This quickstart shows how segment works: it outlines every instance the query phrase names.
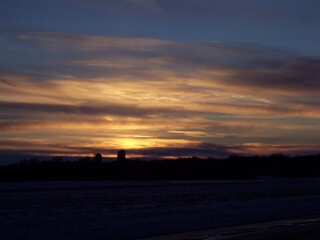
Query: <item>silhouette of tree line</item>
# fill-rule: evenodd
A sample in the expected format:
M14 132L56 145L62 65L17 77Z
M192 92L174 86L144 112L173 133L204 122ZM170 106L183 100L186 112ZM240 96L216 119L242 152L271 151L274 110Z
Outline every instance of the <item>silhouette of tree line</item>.
M203 159L196 157L186 158L182 158L174 160L146 160L134 159L126 160L125 150L118 151L118 161L104 162L101 154L96 154L94 158L87 157L79 159L77 162L68 161L64 161L62 157L55 157L49 161L42 161L35 159L25 160L18 163L0 167L0 181L42 181L65 180L191 180L222 179L254 179L263 176L295 178L312 177L320 177L320 155L299 156L291 157L280 154L275 154L268 156L238 156L234 155L224 159L215 159L213 158Z

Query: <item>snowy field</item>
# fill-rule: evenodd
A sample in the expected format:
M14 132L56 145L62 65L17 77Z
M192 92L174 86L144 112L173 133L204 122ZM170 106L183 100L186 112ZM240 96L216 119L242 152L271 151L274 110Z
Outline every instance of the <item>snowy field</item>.
M116 182L105 181L93 182L53 182L31 183L0 183L0 240L39 240L45 239L68 240L72 239L83 240L91 239L118 240L133 239L173 233L246 224L274 220L316 215L320 215L320 179L281 180L277 179L263 179L252 181L190 181Z

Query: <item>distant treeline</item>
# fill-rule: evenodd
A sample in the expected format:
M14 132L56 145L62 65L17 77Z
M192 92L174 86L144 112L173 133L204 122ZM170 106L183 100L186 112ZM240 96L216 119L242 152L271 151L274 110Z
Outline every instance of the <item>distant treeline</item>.
M0 181L43 181L66 180L166 180L235 179L254 179L262 176L283 177L295 178L306 177L320 177L320 155L290 157L280 154L265 157L255 156L251 157L237 156L231 156L226 159L201 159L196 157L172 160L151 160L147 161L137 160L129 160L109 162L81 161L75 162L65 161L61 158L56 158L51 161L41 161L33 159L28 161L23 161L19 163L0 167Z

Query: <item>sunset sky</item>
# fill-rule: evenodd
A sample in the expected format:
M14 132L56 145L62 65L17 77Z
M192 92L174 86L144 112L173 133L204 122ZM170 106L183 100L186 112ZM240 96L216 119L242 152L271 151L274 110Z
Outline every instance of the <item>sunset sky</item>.
M118 149L125 148L130 157L166 158L191 156L224 158L231 154L261 154L282 153L294 155L320 153L320 0L54 0L2 0L0 7L0 164L31 156L90 156L99 151L106 157L115 156Z

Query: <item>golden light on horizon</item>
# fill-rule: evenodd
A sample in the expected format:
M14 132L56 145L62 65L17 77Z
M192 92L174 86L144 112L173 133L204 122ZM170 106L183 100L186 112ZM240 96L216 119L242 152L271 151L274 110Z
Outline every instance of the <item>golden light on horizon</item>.
M121 138L117 140L116 140L115 144L120 145L118 146L122 149L135 149L144 148L152 146L152 144L144 139L134 138Z
M99 147L99 146L103 148L107 148L109 147L121 149L137 149L158 148L174 147L188 146L199 143L198 141L182 139L162 139L154 138L147 136L136 136L134 137L128 137L109 139L107 141L103 141L99 143L98 143L94 145Z

